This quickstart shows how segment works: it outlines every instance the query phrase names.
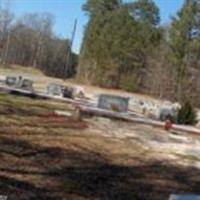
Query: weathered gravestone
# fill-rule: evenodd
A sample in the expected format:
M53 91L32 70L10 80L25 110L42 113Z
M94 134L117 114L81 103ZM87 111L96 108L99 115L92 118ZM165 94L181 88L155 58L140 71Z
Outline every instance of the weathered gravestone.
M128 110L129 98L125 97L117 96L113 95L101 94L99 97L98 104L98 108L109 110L120 112L127 112Z
M67 87L62 85L56 84L50 84L47 88L47 94L49 95L62 97L67 98L73 98L73 88Z
M7 76L5 82L6 85L11 87L16 85L18 78L17 76Z
M21 77L22 76L7 76L5 82L6 85L10 87L18 88L20 89L32 91L33 89L33 81L29 79Z
M26 79L21 79L18 83L16 87L21 89L26 90L32 91L33 89L33 81L29 79L24 78Z
M170 200L200 200L200 196L198 195L171 195L169 199Z
M173 122L175 122L178 114L179 109L180 111L181 105L178 103L173 103L175 104L168 102L164 102L164 103L161 107L159 113L159 118L161 121L170 120Z
M62 93L63 87L62 85L55 84L51 84L47 86L47 93L48 95L57 96L62 96L63 92Z

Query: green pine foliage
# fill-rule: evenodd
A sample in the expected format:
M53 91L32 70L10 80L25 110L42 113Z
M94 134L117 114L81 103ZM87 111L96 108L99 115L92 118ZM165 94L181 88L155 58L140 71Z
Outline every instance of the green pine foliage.
M142 71L147 67L147 58L159 43L160 37L160 30L158 27L160 17L158 8L152 0L139 0L132 3L123 3L119 0L113 0L109 1L105 0L88 0L84 6L84 10L89 16L89 21L86 27L80 58L78 75L87 77L84 73L90 73L95 74L94 79L91 78L91 82L98 85L109 87L113 87L131 90L137 89L140 85L141 76L143 75ZM130 82L130 78L126 81L126 77L135 77Z
M177 123L180 124L191 125L195 125L197 122L197 113L193 106L190 104L192 103L186 102L179 111L178 114L177 119Z
M194 67L198 66L198 61L200 57L199 53L200 45L200 22L199 18L200 14L200 0L185 0L184 5L177 14L177 16L173 18L172 24L170 30L170 39L171 55L171 59L176 75L176 79L175 94L177 100L181 101L185 98L184 94L189 95L185 93L185 86L187 89L188 77L188 71Z
M200 73L200 5L200 0L185 0L183 5L172 20L171 24L167 26L161 26L159 10L154 0L140 0L130 1L114 0L87 0L83 8L89 19L86 26L81 50L79 58L79 65L77 73L77 79L101 86L105 87L118 88L135 92L144 92L155 95L159 97L182 103L187 98L193 105L199 105L200 83L199 79Z

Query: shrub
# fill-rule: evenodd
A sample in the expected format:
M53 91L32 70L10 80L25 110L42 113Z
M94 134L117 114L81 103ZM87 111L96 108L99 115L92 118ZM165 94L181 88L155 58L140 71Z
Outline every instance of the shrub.
M194 107L188 102L186 102L179 111L177 117L177 123L180 124L191 125L195 125L197 122L197 113Z

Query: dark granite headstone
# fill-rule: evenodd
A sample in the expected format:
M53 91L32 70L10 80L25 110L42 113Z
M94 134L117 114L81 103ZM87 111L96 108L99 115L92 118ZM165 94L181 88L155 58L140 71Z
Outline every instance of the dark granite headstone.
M73 98L74 89L70 87L64 87L63 92L63 97L68 98Z
M118 96L112 95L102 94L99 96L98 107L99 108L109 110L115 111L118 112L127 112L128 110L129 98L125 97Z
M54 96L58 96L66 98L73 98L73 88L64 86L57 84L50 84L47 88L47 93L50 95Z
M160 110L159 119L162 121L170 120L173 121L175 117L174 111L173 113L172 109L168 108L163 108Z

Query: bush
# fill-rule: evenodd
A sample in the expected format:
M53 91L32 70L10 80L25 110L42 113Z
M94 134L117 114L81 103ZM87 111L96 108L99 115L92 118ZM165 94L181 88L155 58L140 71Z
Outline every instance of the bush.
M177 119L177 123L180 124L191 125L195 125L197 122L197 113L194 107L188 102L186 102L179 111L178 114Z

